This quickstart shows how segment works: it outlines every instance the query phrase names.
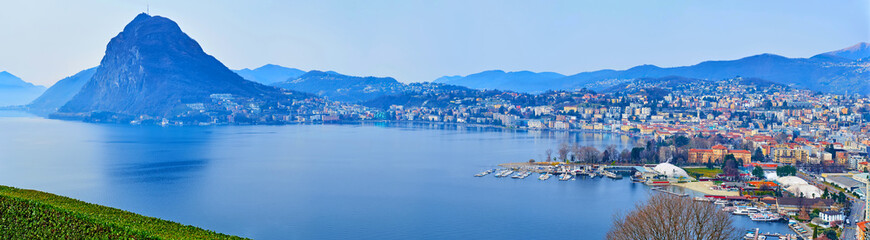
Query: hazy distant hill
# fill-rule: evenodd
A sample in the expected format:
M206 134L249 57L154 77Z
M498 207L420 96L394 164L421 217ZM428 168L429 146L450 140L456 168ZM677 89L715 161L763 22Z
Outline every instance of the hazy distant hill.
M442 78L435 81L449 83L479 89L497 89L527 92L532 92L552 89L573 90L582 88L602 90L633 79L672 76L711 80L729 79L737 76L759 78L788 85L828 92L844 93L845 92L870 94L870 61L865 60L868 56L868 44L862 43L848 48L814 56L810 58L788 58L772 54L762 54L729 61L707 61L691 66L663 68L652 65L643 65L624 70L604 70L585 72L558 78L548 78L556 75L543 78L513 77L505 77L501 71L489 71L460 78L452 77Z
M0 107L5 106L10 106L23 105L28 103L44 92L46 88L42 86L37 86L24 81L18 77L8 72L4 71L0 73Z
M842 49L821 54L819 55L827 55L840 57L853 60L866 59L870 58L870 44L865 42L860 43L847 48Z
M507 72L500 70L491 70L465 76L447 76L436 79L434 82L463 86L478 89L496 89L517 91L524 92L539 92L554 89L554 80L566 77L560 73L546 72L542 72L538 73L529 71Z
M315 70L304 74L296 78L292 78L272 85L290 90L312 93L320 96L327 97L331 100L350 102L356 102L365 101L385 95L389 95L401 93L406 89L405 85L390 77L361 77L345 75L330 71L324 72Z
M247 68L239 70L232 70L245 79L267 85L283 81L292 78L297 78L307 72L298 69L285 67L271 64L268 64L252 70Z
M62 106L74 97L92 77L96 71L97 67L94 67L80 72L72 76L62 79L53 85L34 101L27 105L29 111L41 115L47 115L55 112Z
M205 53L197 42L181 31L178 25L170 19L158 16L152 16L143 13L138 15L115 37L108 44L105 55L93 76L72 99L57 111L64 114L77 114L95 112L108 112L129 115L167 116L177 111L186 110L185 104L210 101L209 94L226 93L241 97L257 99L270 99L284 97L280 89L245 80L213 57Z

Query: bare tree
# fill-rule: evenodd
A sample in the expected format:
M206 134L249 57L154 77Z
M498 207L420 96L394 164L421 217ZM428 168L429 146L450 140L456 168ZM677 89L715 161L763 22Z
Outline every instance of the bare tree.
M711 145L710 140L705 138L693 137L690 142L690 146L693 148L700 149L707 149L711 147Z
M569 151L569 147L568 143L564 143L560 144L560 148L558 150L559 161L564 161L567 159Z
M608 159L604 159L609 162L614 162L619 161L619 152L616 148L616 146L611 144L612 145L608 145L605 149L609 154Z
M595 147L589 146L585 146L579 149L580 152L581 160L587 162L592 163L597 162L600 158L600 153Z
M546 156L546 160L545 162L553 161L551 160L553 159L552 156L553 151L552 149L547 149L545 152Z
M667 147L662 147L660 148L659 149L659 158L661 162L669 161L673 156L674 155L672 149Z
M574 161L581 161L582 157L580 153L581 146L579 144L575 143L574 143L571 148L571 153Z
M614 218L613 226L607 234L606 239L660 239L664 240L679 239L716 240L734 239L738 238L736 228L732 225L732 221L728 213L717 211L715 205L702 202L696 202L689 198L663 194L656 194L651 197L646 204L638 204L635 209L626 214L617 214Z
M628 149L624 149L620 152L619 156L619 160L622 162L629 162L631 158L631 153Z

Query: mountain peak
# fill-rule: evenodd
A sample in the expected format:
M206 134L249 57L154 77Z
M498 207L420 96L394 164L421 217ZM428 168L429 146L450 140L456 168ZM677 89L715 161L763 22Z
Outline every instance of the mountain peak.
M204 52L198 43L183 32L175 22L164 17L139 14L116 36L107 45L105 55L93 76L72 99L58 110L62 113L86 113L100 111L131 115L170 116L176 112L186 109L184 104L210 102L210 94L230 94L240 97L262 99L281 96L280 90L245 80L230 70L218 60Z
M870 58L870 45L866 42L861 42L856 44L849 47L838 50L832 51L817 55L824 55L835 56L852 60L856 60Z

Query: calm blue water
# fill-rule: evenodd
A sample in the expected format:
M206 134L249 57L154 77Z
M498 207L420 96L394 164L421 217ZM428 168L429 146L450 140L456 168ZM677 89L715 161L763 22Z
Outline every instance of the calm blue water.
M601 146L612 144L622 147L634 145L631 139L607 135L501 131L489 129L469 129L451 126L307 125L273 126L163 127L92 124L42 119L18 113L0 112L0 184L45 191L229 234L261 239L470 239L537 239L561 237L592 239L603 239L616 212L626 211L650 195L648 187L625 180L596 179L560 182L553 178L544 182L531 178L523 180L471 177L476 173L500 163L540 159L547 148L556 148L563 139ZM783 224L756 224L743 217L734 219L740 227L761 227L766 231L789 232Z

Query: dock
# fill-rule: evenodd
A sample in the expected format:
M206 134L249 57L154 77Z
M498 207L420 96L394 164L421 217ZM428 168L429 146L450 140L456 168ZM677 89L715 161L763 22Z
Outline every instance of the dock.
M655 187L657 188L652 188L653 190L669 194L682 197L686 197L690 195L689 194L683 193L679 193L665 189L661 187Z

